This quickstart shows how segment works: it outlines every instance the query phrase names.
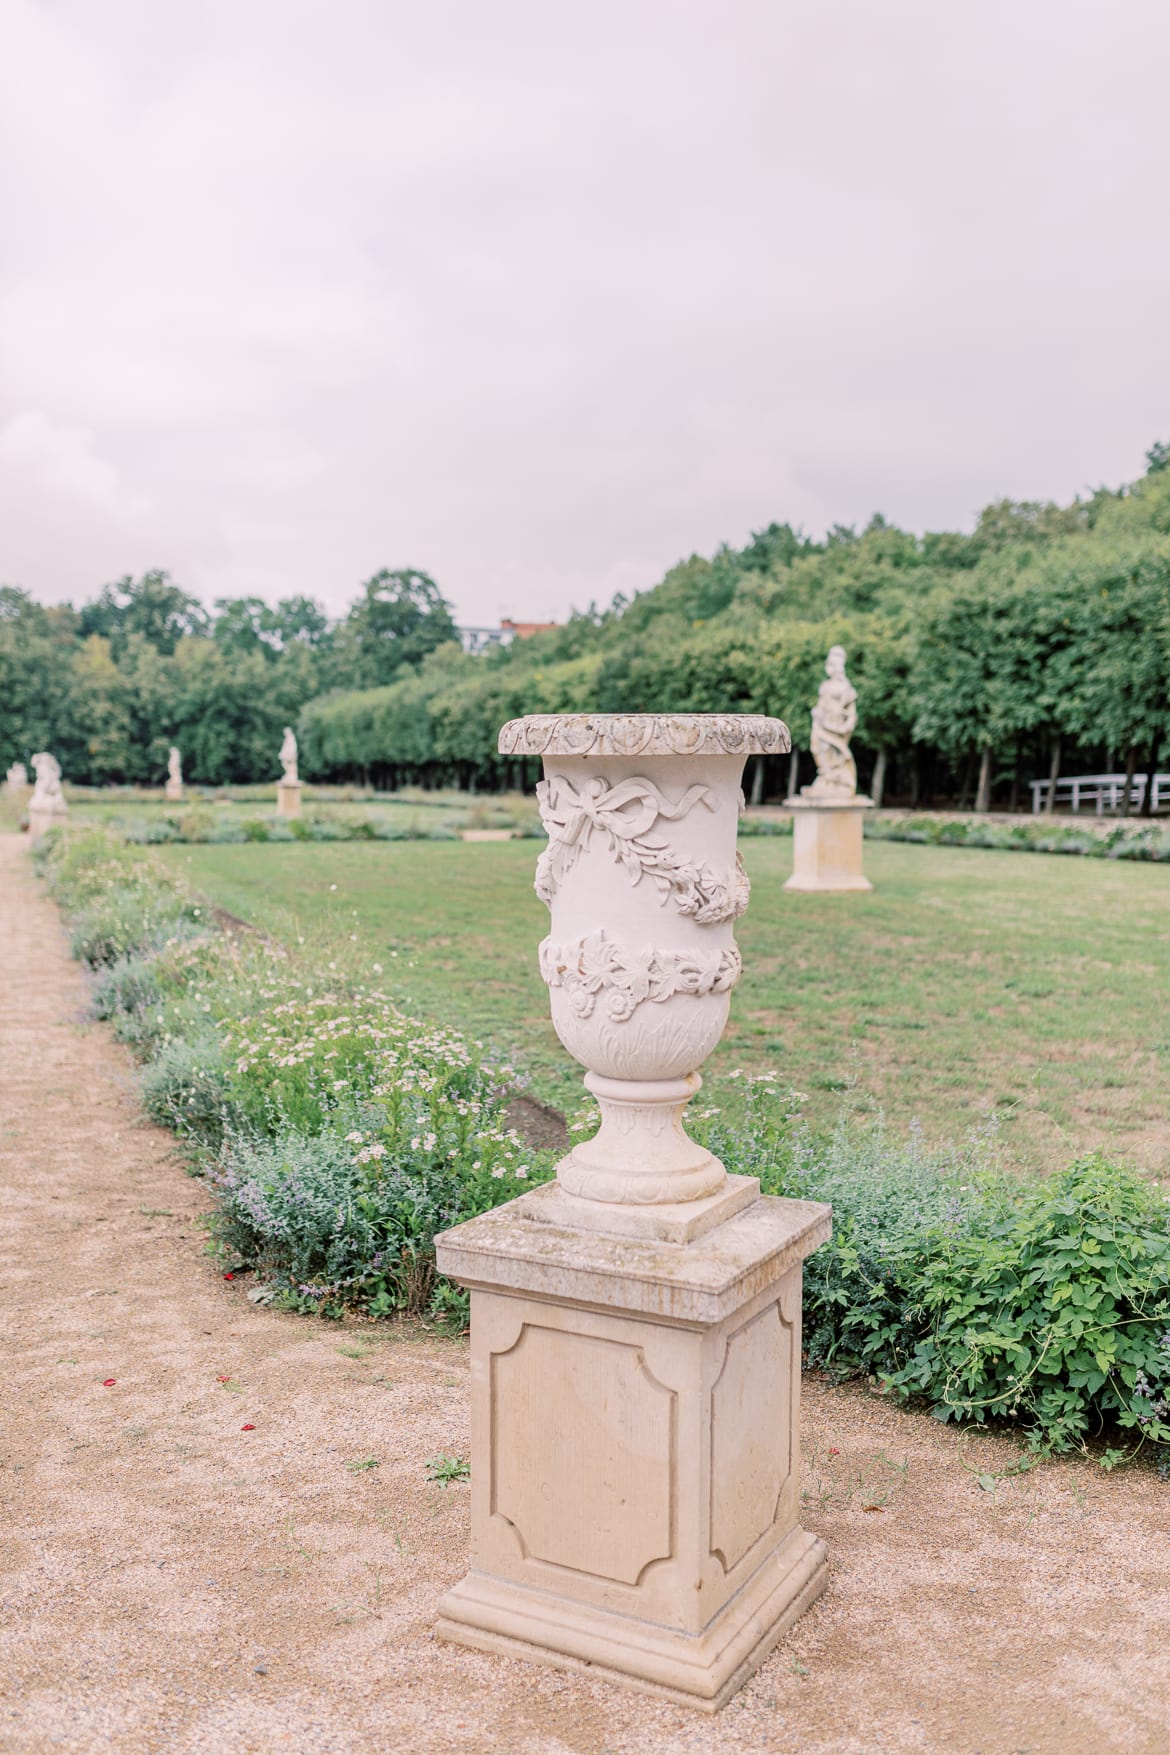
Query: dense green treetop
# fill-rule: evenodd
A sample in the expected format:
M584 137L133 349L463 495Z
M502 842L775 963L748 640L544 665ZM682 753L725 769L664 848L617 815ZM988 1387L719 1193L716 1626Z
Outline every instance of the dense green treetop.
M347 614L333 623L311 597L219 599L210 613L161 571L109 585L81 609L42 606L14 587L0 590L0 767L47 745L73 780L159 780L170 743L179 743L189 778L215 783L269 778L284 722L298 724L305 776L493 784L518 777L494 752L499 724L524 712L759 711L785 718L799 748L807 745L810 712L830 644L843 643L860 699L856 744L864 782L882 753L904 794L966 792L975 761L993 789L1049 772L1051 765L1170 766L1170 447L1160 442L1147 453L1148 473L1129 488L1088 492L1068 506L1001 500L984 509L970 532L904 532L876 514L862 530L836 525L821 541L778 521L753 534L746 546L680 560L653 589L574 613L563 625L477 657L462 653L451 611L432 577L417 569L380 570L365 583Z

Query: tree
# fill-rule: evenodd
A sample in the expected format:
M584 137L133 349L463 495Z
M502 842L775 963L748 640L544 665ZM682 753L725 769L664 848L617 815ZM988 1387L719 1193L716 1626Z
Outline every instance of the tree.
M150 571L136 582L128 575L116 584L105 586L94 603L84 607L78 616L81 637L98 634L109 639L115 660L119 659L129 636L139 634L160 653L171 655L181 637L206 634L210 620L199 601L172 583L166 571Z
M366 582L362 594L339 631L334 650L334 671L352 687L376 687L390 682L406 667L417 665L436 647L459 638L449 605L428 573L409 568L391 571L383 569Z

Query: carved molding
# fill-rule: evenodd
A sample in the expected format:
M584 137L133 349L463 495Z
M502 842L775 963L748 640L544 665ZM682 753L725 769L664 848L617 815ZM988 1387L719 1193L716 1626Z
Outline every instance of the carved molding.
M788 728L780 721L760 715L604 715L568 714L564 715L535 715L505 723L499 734L499 753L512 756L575 755L637 756L642 755L718 755L783 754L792 748Z
M566 990L574 1014L588 1019L602 995L606 1016L615 1023L628 1020L642 1002L661 1003L681 993L696 996L729 992L742 971L742 961L736 945L706 951L665 949L651 946L628 947L608 938L603 928L575 941L557 945L550 937L542 941L539 952L541 975L549 987Z
M538 860L535 882L536 894L550 907L558 888L596 838L601 840L635 885L647 877L658 890L660 905L671 899L680 913L704 925L742 916L751 895L748 877L738 853L730 880L720 876L705 862L691 860L672 850L664 841L647 838L657 821L678 822L697 805L714 810L712 789L702 785L692 785L678 802L672 804L652 781L638 776L611 785L600 777L590 777L579 788L559 774L540 783L536 788L542 821L550 842Z

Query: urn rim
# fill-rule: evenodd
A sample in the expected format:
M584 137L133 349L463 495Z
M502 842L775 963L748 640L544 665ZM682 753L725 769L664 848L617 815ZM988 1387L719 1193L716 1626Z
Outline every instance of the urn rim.
M515 756L678 756L719 755L736 756L786 754L792 749L789 731L782 721L759 714L577 714L537 714L507 722L499 731L498 753Z

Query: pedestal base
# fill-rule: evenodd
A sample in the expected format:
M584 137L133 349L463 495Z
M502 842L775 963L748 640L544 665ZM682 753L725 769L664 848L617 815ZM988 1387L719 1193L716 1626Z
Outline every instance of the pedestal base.
M859 796L842 805L799 798L786 801L793 814L794 857L792 875L782 888L789 891L868 891L874 888L863 872L863 821L865 811L874 807L870 799Z
M67 819L66 809L44 810L30 804L29 813L29 830L31 842L36 843L51 829L64 824Z
M439 1604L438 1633L465 1645L592 1672L711 1711L724 1704L825 1585L824 1544L799 1527L800 1296L803 1258L829 1234L830 1210L820 1204L760 1198L686 1245L618 1235L559 1223L566 1197L553 1187L535 1191L437 1238L439 1269L472 1288L472 1552L470 1572Z
M632 1626L629 1617L588 1611L568 1602L561 1606L556 1647L549 1645L547 1601L543 1596L472 1571L442 1600L436 1632L452 1642L500 1655L577 1671L713 1713L722 1708L767 1657L788 1628L815 1602L827 1585L827 1557L823 1541L798 1528L757 1573L746 1589L697 1637L654 1626Z
M182 802L184 794L182 782L167 780L165 787L165 800L169 803Z
M277 814L286 817L298 817L301 813L301 786L299 782L282 782L277 783Z

